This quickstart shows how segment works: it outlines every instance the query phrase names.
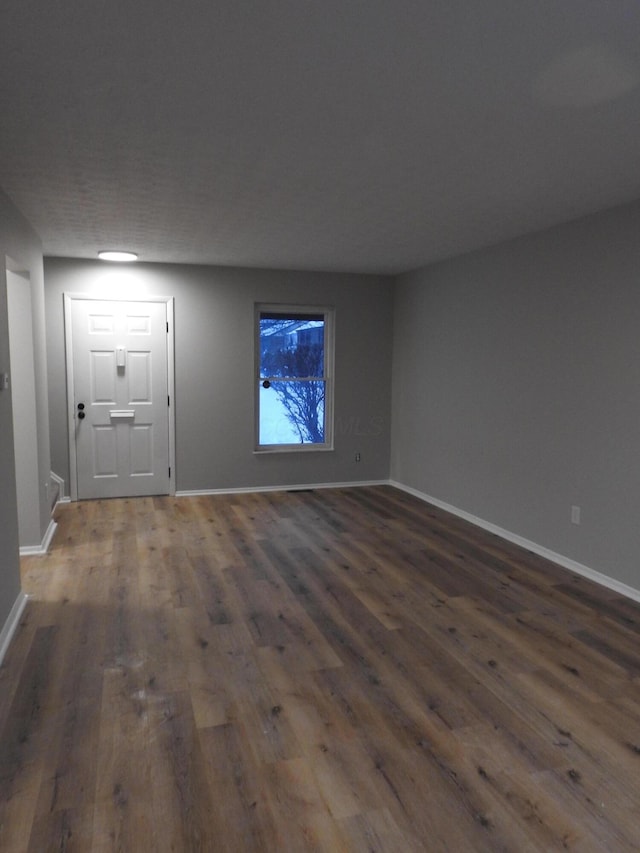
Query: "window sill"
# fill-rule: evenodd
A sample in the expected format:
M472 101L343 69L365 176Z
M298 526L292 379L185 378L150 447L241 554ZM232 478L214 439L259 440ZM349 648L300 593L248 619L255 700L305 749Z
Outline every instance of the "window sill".
M274 445L261 447L254 449L253 454L257 456L277 454L288 453L309 453L334 451L333 445L315 445L309 444L297 445Z

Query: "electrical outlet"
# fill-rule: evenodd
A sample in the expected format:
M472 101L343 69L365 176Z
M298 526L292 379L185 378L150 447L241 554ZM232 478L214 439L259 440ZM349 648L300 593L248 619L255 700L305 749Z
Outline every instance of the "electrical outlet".
M576 525L580 525L581 521L580 517L581 515L581 510L579 506L572 505L571 508L571 523Z
M361 454L360 452L356 452L355 455L355 462L360 462L361 460Z

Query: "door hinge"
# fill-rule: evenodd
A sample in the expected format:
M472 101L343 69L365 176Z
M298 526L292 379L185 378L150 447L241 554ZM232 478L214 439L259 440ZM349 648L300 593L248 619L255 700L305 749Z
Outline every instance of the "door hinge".
M168 406L170 406L170 395L168 395L167 400Z
M170 479L171 476L171 469L169 466L168 473Z
M167 320L166 325L166 330L168 334L169 331L169 324Z

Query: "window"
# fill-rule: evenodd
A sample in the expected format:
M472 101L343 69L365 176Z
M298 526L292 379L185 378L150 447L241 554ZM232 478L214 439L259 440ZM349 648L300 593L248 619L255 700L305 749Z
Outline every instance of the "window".
M257 371L256 394L256 446L258 450L287 450L332 449L332 416L333 310L326 308L261 305L256 309L256 367Z

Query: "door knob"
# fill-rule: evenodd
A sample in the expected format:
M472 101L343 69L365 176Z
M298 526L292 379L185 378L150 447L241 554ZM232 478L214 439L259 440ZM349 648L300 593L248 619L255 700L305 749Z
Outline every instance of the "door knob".
M83 411L85 408L85 404L83 403L79 403L77 407L79 411Z
M84 411L79 411L78 414L78 419L80 419L80 420L84 419L86 415Z

